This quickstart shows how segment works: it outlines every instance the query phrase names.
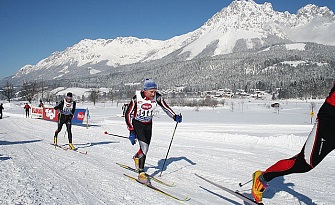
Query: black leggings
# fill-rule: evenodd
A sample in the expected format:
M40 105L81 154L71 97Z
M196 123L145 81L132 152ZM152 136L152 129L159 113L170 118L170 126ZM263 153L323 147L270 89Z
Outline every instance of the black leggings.
M146 158L146 157L149 147L152 135L152 122L148 123L149 124L144 124L136 120L133 120L132 123L136 133L138 141L139 141L140 149L135 155L135 156L139 158L139 168L143 170Z
M55 136L57 137L59 132L62 130L63 124L66 124L67 131L68 135L68 139L69 143L72 143L72 133L71 129L72 121L72 115L64 115L60 114L58 120L58 127L56 131L55 132Z

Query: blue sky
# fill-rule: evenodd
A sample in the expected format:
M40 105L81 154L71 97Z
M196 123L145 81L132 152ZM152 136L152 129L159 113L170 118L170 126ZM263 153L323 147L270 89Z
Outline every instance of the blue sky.
M56 51L62 51L68 47L73 45L84 39L113 39L119 36L134 36L140 38L147 38L164 40L195 30L201 26L216 13L230 4L233 0L49 0L0 0L0 79L14 74L23 66L27 64L35 64L47 57ZM300 8L311 3L320 6L326 6L335 12L335 0L253 0L257 3L271 2L275 11L288 11L293 14Z

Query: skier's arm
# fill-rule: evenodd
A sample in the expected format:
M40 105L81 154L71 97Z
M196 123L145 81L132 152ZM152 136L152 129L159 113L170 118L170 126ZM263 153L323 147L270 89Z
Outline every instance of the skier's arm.
M161 107L166 114L173 119L175 119L176 114L175 113L166 103L163 97L158 93L156 93L156 98L157 102Z
M64 101L63 100L59 102L54 108L56 110L58 110L64 106Z
M132 118L131 116L133 112L134 114L134 109L135 111L137 105L136 100L136 96L134 96L132 100L129 104L127 109L125 113L125 119L127 126L128 130L130 131L134 130L132 123Z
M76 103L77 102L73 101L73 107L71 111L72 115L74 115L76 108Z

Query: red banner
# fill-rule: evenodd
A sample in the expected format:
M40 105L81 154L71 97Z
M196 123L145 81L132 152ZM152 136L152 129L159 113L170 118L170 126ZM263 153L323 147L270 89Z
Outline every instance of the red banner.
M43 108L33 107L32 108L32 115L36 115L38 117L42 118L43 116Z
M53 108L44 108L43 117L44 120L54 121L58 121L58 110L56 110Z

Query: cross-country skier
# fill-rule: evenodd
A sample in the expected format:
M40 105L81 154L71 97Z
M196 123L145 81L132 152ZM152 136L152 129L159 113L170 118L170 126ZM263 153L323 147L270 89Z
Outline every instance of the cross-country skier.
M76 103L72 98L73 96L71 92L68 92L64 100L60 101L60 103L54 107L55 110L59 110L58 121L58 127L56 131L55 130L54 140L54 144L57 144L57 137L59 132L61 131L63 124L66 124L68 136L69 145L70 149L75 150L75 148L72 143L72 130L71 132L72 119L75 112L76 107Z
M4 111L3 103L1 103L0 106L0 119L2 119L3 115L3 109Z
M130 132L129 139L133 146L136 142L137 138L139 143L140 148L136 154L133 157L135 164L135 166L139 173L138 177L139 181L146 184L150 183L144 172L144 166L152 135L152 120L154 111L158 105L163 109L168 116L174 119L178 123L182 122L182 118L181 114L177 115L175 113L166 103L163 98L162 95L157 92L157 84L151 79L146 79L144 83L144 88L140 91L136 91L136 95L132 99L128 106L127 110L125 114L125 119L128 129Z
M29 104L27 102L24 107L25 111L26 118L30 117L29 116L29 113L31 108Z
M44 109L44 104L41 99L40 102L38 106L39 107L43 107Z
M252 194L254 198L257 202L261 202L263 193L268 186L268 182L277 177L286 175L294 173L302 173L307 172L311 170L317 166L326 156L328 154L335 149L335 84L325 101L319 110L316 121L313 128L308 137L301 151L296 155L288 159L284 159L277 162L268 168L263 172L258 170L252 174L253 181L252 190Z

